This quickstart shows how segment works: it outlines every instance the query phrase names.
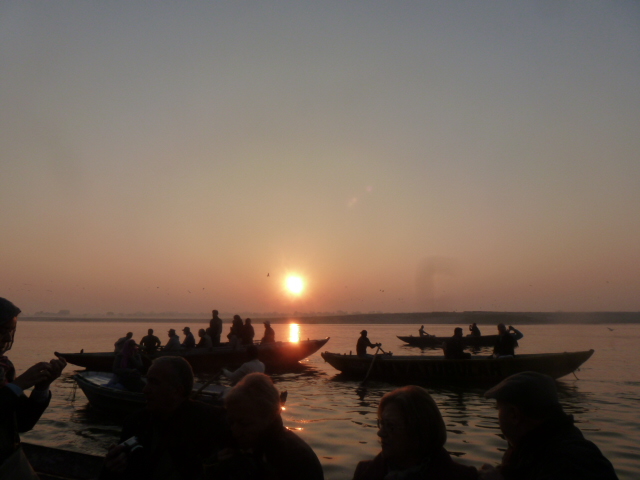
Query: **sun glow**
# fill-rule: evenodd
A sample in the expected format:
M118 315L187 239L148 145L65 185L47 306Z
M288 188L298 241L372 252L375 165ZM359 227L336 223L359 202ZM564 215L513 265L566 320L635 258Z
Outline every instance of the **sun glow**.
M304 283L301 277L295 276L289 276L286 280L286 289L291 293L295 295L300 295L304 289Z

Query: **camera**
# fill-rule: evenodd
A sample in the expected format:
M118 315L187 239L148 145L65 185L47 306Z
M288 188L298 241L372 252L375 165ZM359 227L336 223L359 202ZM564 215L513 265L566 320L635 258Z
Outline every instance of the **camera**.
M134 436L124 441L119 446L123 446L127 452L127 453L132 454L138 450L140 450L143 448L140 444L137 437L135 436Z

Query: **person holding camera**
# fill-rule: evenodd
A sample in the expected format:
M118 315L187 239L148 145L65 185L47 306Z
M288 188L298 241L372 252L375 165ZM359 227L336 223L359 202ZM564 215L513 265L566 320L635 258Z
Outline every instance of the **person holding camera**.
M30 430L34 427L48 406L51 398L50 385L59 376L66 365L64 358L59 357L48 362L39 362L29 368L21 374L17 376L13 363L4 355L13 345L18 319L21 310L8 300L0 297L0 479L38 479L21 448L19 434ZM23 391L34 387L28 398Z
M493 357L496 358L507 356L515 356L515 349L518 345L517 341L523 338L523 334L512 326L511 325L507 328L502 322L498 326L499 338L494 346Z
M200 478L203 472L203 461L227 442L230 435L223 408L190 399L194 381L192 368L183 357L164 356L155 359L147 373L147 384L143 390L147 402L145 408L126 419L122 430L120 444L111 446L106 456L101 480L149 478L175 480L188 480Z

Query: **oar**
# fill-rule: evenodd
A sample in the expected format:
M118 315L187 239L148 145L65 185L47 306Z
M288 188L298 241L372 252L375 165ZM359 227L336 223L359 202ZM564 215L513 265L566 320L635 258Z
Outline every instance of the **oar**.
M371 372L375 361L379 351L381 350L381 346L379 343L376 351L374 355L371 363L367 373L361 384L362 385L366 382ZM384 351L383 349L383 353L385 353Z
M212 378L210 379L205 383L194 393L192 393L191 398L194 399L201 395L202 391L207 387L214 381L219 378L222 372L222 370L219 371L219 372L212 376Z

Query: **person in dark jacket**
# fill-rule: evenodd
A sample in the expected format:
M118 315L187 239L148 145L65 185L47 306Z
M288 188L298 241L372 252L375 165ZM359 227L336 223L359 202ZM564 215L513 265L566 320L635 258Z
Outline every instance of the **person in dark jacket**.
M497 326L499 335L497 342L494 346L493 355L496 358L504 356L515 356L515 349L518 345L517 341L523 338L523 334L512 326L510 325L508 329L502 322Z
M146 407L126 419L121 433L120 444L111 446L105 458L104 469L100 478L106 480L152 479L185 480L200 479L203 473L203 461L214 451L218 450L229 441L229 431L223 408L189 399L194 383L192 368L183 357L165 356L154 360L147 374L147 384L143 390L146 400Z
M46 362L39 362L17 377L13 364L4 354L12 348L20 309L8 300L0 297L0 478L25 480L38 479L20 446L20 434L32 429L48 406L51 398L50 384L59 377L67 362L62 357ZM34 387L29 397L24 394L24 390Z
M444 420L434 400L424 388L412 385L408 385L388 393L382 398L378 407L378 434L383 450L372 460L358 462L353 478L355 480L381 480L393 478L408 480L477 480L477 471L475 467L463 465L454 461L444 447L447 435Z
M503 457L501 465L494 467L486 464L481 468L480 475L482 480L617 480L617 476L611 463L605 458L596 445L584 438L583 434L574 424L573 416L565 414L558 400L555 382L551 377L535 372L523 372L509 377L485 393L485 397L496 400L500 428L509 445Z
M471 358L471 353L464 352L463 329L457 326L454 330L454 335L444 343L443 349L444 353L446 359L467 359Z
M311 447L292 431L284 427L281 416L280 394L269 377L261 373L252 373L245 376L225 397L225 403L233 439L233 443L210 458L205 464L207 478L213 480L229 480L233 479L254 480L324 480L323 472L320 462Z

